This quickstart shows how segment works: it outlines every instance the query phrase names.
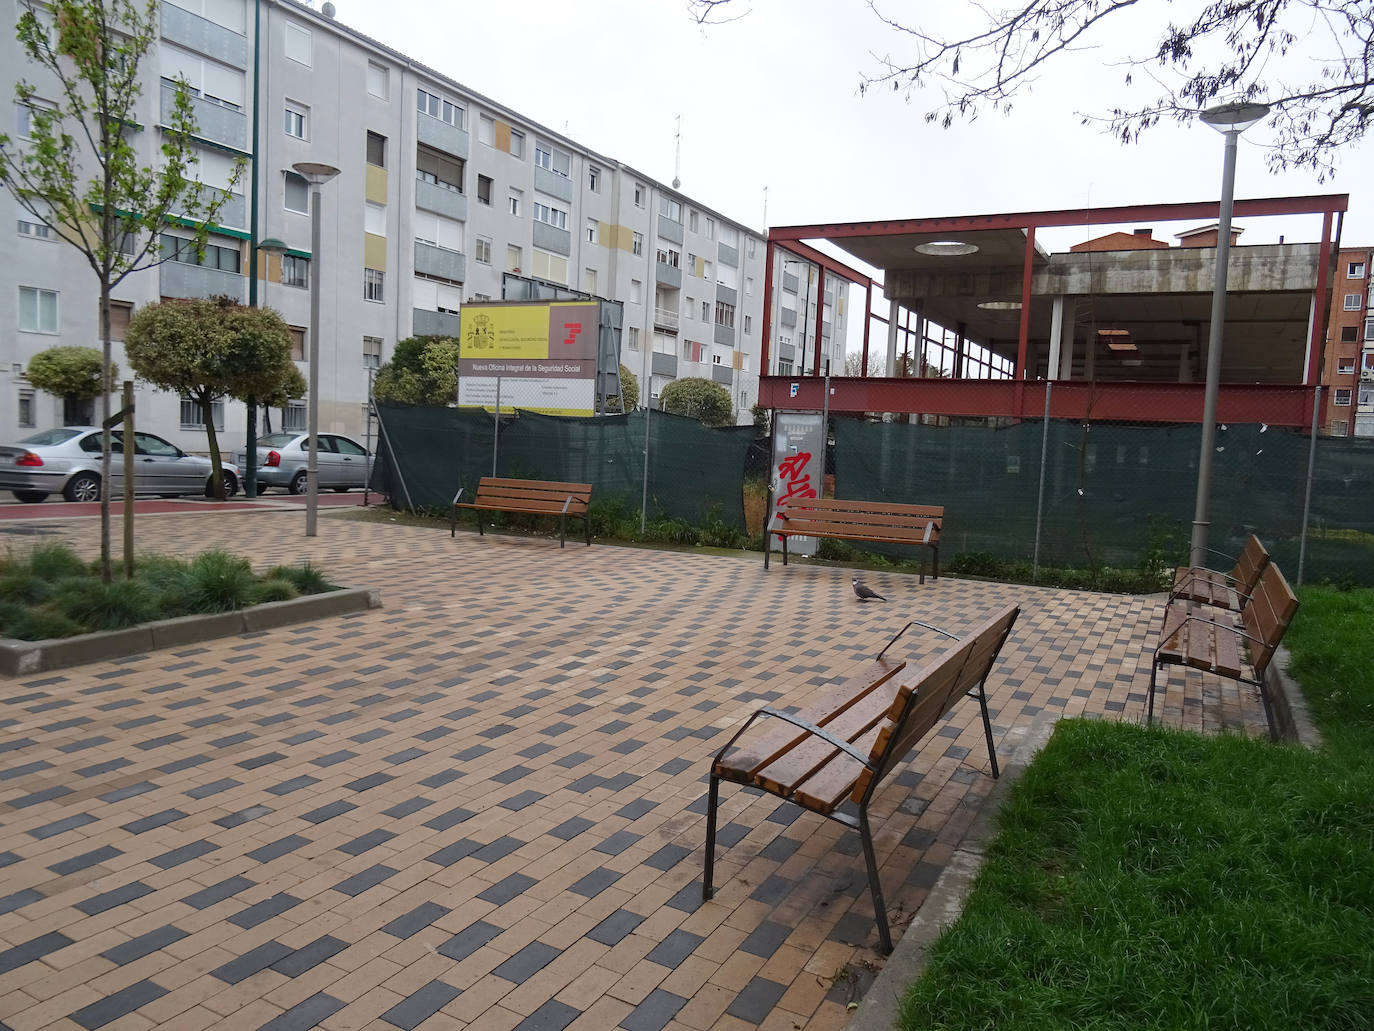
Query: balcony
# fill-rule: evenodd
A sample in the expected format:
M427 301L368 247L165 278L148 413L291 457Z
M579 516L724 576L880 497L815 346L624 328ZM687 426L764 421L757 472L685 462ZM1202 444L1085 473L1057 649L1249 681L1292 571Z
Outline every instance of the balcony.
M446 312L433 311L422 309L413 309L412 333L416 335L431 335L457 338L459 333L460 319L459 315Z
M782 279L782 287L784 291L791 293L797 293L799 288L799 280L797 276L789 273L784 272Z
M791 309L783 307L780 311L779 321L781 326L789 328L795 327L797 320L795 311Z
M728 245L724 243L720 243L718 247L717 259L719 264L734 268L738 268L739 264L739 253L738 248Z
M464 194L417 176L415 201L417 208L436 213L458 221L467 221L467 200Z
M796 349L793 345L779 343L776 348L776 356L779 360L786 361L790 363L795 362L796 356Z
M169 41L215 59L220 62L245 70L248 66L247 51L247 38L243 35L174 5L163 3L161 7L161 35Z
M657 232L659 237L666 241L682 245L684 238L684 230L683 225L670 219L663 215L659 215Z
M220 105L193 93L191 97L193 112L197 127L195 135L203 139L243 152L247 145L246 115L241 111ZM162 124L171 125L175 108L177 89L175 85L164 80L161 82L160 113Z
M676 309L660 308L656 307L654 311L654 327L676 332L680 323L680 315Z
M234 298L241 303L246 303L247 291L247 279L244 275L205 266L185 264L177 261L166 261L159 265L159 288L161 296L181 298L207 298L224 295Z
M714 342L720 345L733 347L735 339L735 331L734 327L718 324L714 324Z
M559 228L540 221L533 221L533 244L535 248L566 256L571 254L571 235L568 230Z
M568 177L549 170L539 165L535 165L533 182L535 190L570 203L573 196L573 187L572 182Z
M676 355L656 352L652 354L651 375L661 375L673 377L677 376L678 360Z
M733 306L738 304L738 294L737 290L722 283L717 283L715 299L718 302L722 302Z
M733 381L733 368L722 364L713 364L711 377L714 382L727 386L731 385Z
M414 245L414 269L416 273L437 277L456 282L463 282L465 278L465 254L422 242L417 240Z
M417 112L417 141L459 158L467 159L469 152L469 134L464 130L451 125L425 112Z
M681 288L682 280L681 269L663 262L656 262L656 270L655 277L658 284L677 289Z

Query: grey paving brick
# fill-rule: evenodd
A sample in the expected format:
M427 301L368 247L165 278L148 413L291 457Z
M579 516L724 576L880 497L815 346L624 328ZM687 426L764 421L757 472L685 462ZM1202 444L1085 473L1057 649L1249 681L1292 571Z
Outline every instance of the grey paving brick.
M649 961L671 969L676 969L706 939L702 937L677 927L672 931L645 956Z
M727 1014L750 1023L759 1024L766 1019L786 991L787 986L759 977L755 977L739 992L726 1011Z
M503 928L479 919L435 949L438 953L456 962L463 960L491 941L503 932Z
M511 836L502 836L484 846L473 854L476 859L489 863L497 861L524 846L526 842Z
M124 854L121 850L109 844L82 854L54 863L46 868L60 876L66 876L118 857Z
M6 950L0 953L0 976L72 944L74 940L59 932L49 932Z
M644 917L624 909L618 909L585 934L587 937L604 945L613 946L643 922Z
M433 980L381 1015L381 1019L405 1031L411 1031L462 993L460 990L440 980Z
M211 971L211 975L229 984L236 984L258 972L269 967L291 954L295 950L275 940L270 940Z
M397 836L389 831L378 829L358 837L338 847L339 851L355 856L363 853Z
M377 772L372 774L359 778L345 785L347 789L356 792L363 792L385 784L396 778L392 775Z
M382 864L376 864L367 869L351 876L333 886L333 889L349 896L355 896L384 881L398 871Z
M425 827L432 830L441 831L446 830L463 822L476 815L473 811L460 807L457 807L439 815L424 823Z
M329 935L325 935L272 964L271 969L288 977L295 977L302 974L349 947L349 943Z
M180 901L196 909L204 909L233 896L241 891L254 886L255 882L243 876L234 876L220 881L186 897Z
M257 805L248 807L213 821L216 825L226 829L231 829L274 812L271 808L263 805Z
M220 847L205 838L179 847L149 860L152 864L164 870L186 863L216 850Z
M613 856L617 855L641 840L641 836L626 830L621 830L608 837L594 847L596 851Z
M582 1014L576 1008L555 999L547 1001L517 1025L514 1031L563 1031Z
M515 873L492 885L479 894L478 898L499 906L505 904L539 882L520 873Z
M543 793L532 790L527 790L498 803L503 808L518 812L541 800L546 797Z
M145 979L118 991L107 997L84 1007L71 1014L71 1019L90 1031L110 1023L167 994L167 989L150 980Z
M190 789L184 793L192 798L199 800L206 798L230 789L242 786L241 782L231 778L223 778L216 781Z
M182 930L171 924L168 924L122 943L102 953L103 957L121 966L160 950L188 936L188 932Z
M305 1031L316 1027L330 1016L344 1008L344 1002L323 992L318 993L280 1014L260 1027L257 1031Z
M302 819L317 825L335 817L342 815L358 808L355 804L341 800L337 800L302 815Z
M483 847L483 843L470 839L464 838L438 850L426 858L427 861L446 867L451 865L473 854Z
M448 913L450 909L433 902L426 902L380 928L384 932L400 939L408 938Z
M666 871L691 854L691 850L682 845L670 844L664 846L643 862L644 864L659 870Z
M97 817L88 813L78 813L28 831L31 836L39 840L45 840L96 821Z
M572 817L548 832L552 835L565 840L570 840L578 835L595 826L594 822L581 817Z
M310 843L310 839L298 834L291 834L247 853L247 857L259 863L266 863L294 851L299 848Z
M493 973L497 976L517 984L521 984L555 959L562 951L544 943L536 941L527 946L494 968Z
M283 796L319 783L319 779L308 775L300 775L267 788L268 793L278 796Z
M415 796L384 811L384 815L397 820L419 811L433 804L433 800L422 796Z
M792 928L775 922L765 920L756 927L739 946L739 950L765 959L770 958L791 933Z
M598 867L571 885L569 890L589 898L593 898L612 884L619 880L622 874L604 867Z
M93 916L152 893L154 889L140 881L134 881L74 904L76 908L88 916Z
M685 998L655 987L632 1012L624 1017L617 1026L625 1031L661 1031L687 1002Z
M229 922L245 929L254 927L300 904L301 900L287 893L278 893L256 904L229 918Z
M120 828L134 835L145 833L183 818L187 815L183 810L171 808L124 825Z
M0 915L5 915L45 898L44 893L32 888L26 888L0 898Z

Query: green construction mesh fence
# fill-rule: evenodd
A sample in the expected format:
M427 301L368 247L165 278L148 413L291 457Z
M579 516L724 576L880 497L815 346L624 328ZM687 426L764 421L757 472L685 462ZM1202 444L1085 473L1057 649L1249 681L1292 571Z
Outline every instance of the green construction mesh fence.
M373 476L373 488L387 494L396 508L447 508L461 485L473 491L482 475L493 475L493 447L495 443L495 476L592 483L594 505L619 503L626 512L638 512L647 493L647 518L675 518L698 524L712 517L738 529L745 529L742 488L746 452L756 432L753 427L708 428L695 420L658 412L587 418L557 417L525 412L502 417L497 436L492 415L478 411L383 404L377 406L382 435ZM650 426L646 492L645 425Z

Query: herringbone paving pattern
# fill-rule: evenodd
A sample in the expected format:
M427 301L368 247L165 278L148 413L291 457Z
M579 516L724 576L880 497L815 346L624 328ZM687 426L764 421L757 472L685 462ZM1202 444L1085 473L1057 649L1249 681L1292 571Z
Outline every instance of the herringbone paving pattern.
M138 526L143 547L173 554L226 545L262 565L311 558L337 583L380 588L386 607L366 614L0 683L0 1023L11 1029L476 1029L840 1028L854 984L842 972L880 961L857 836L770 797L724 788L715 900L700 897L707 759L758 705L800 705L877 649L910 618L957 630L1009 600L1024 611L989 685L998 752L1009 755L1039 712L1140 720L1159 600L882 574L868 577L890 602L857 604L845 569L794 566L765 573L758 560L460 533L324 517L318 539L303 538L299 512L147 517ZM975 702L957 710L880 793L871 812L895 935L918 909L992 784ZM1162 706L1168 723L1261 732L1263 711L1251 692L1175 670ZM94 555L98 530L93 520L45 520L48 529ZM935 635L910 631L899 646L913 661L941 646Z

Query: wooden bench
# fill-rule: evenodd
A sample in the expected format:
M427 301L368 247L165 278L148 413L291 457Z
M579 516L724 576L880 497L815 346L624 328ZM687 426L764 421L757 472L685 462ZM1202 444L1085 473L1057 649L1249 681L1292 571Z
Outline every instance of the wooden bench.
M1199 567L1178 567L1169 598L1171 602L1181 600L1237 612L1244 608L1270 559L1269 554L1257 537L1252 533L1230 573Z
M496 511L527 514L555 515L560 517L560 547L565 547L567 517L580 517L584 523L587 545L591 544L591 531L588 511L592 489L592 484L493 477L483 476L471 502L460 501L466 489L460 489L453 499L454 510L451 522L451 537L455 535L459 508L476 510L479 535L483 534L481 511Z
M1276 564L1267 563L1244 608L1237 614L1212 609L1183 600L1167 602L1159 642L1153 654L1146 720L1152 722L1158 672L1165 667L1173 665L1188 666L1258 688L1272 731L1274 724L1269 695L1264 683L1265 671L1298 608L1298 600Z
M719 785L721 779L758 788L858 831L862 841L881 944L885 953L892 947L868 817L868 806L882 780L907 758L960 698L973 695L979 702L993 777L999 776L984 683L1020 611L1009 605L960 637L920 622L908 623L871 662L844 683L830 688L816 703L794 714L767 707L757 710L712 760L709 783L703 899L712 898ZM883 658L889 647L913 624L950 637L958 643L910 671L904 662ZM773 725L740 741L762 717L772 717ZM838 810L847 800L857 805L857 816Z
M795 499L783 503L778 509L776 525L768 532L782 538L783 565L787 564L789 535L871 542L917 545L929 547L932 558L932 579L938 579L938 543L944 516L944 507L834 499ZM765 568L769 567L770 547L764 548ZM924 583L924 569L920 574L920 582Z

